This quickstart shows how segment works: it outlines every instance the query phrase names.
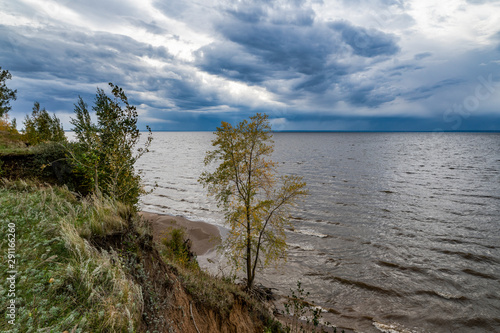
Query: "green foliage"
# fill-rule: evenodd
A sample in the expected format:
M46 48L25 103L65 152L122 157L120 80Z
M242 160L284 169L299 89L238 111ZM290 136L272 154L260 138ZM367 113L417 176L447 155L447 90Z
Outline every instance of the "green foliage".
M215 162L219 163L215 172L203 172L199 180L217 200L220 207L224 210L226 223L231 227L223 246L230 250L226 251L236 269L244 267L247 277L247 288L251 289L253 284L257 267L261 268L286 257L286 242L285 227L288 223L289 210L296 204L297 200L306 195L305 184L301 177L293 176L276 177L275 164L268 157L273 153L273 145L271 131L267 115L256 114L249 121L244 120L235 127L224 121L215 133L216 137L211 144L216 148L206 154L205 166Z
M143 147L137 149L134 155L134 150L140 139L140 132L137 126L138 115L135 106L130 105L126 96L122 89L110 83L113 98L108 97L102 89L97 90L93 108L97 117L97 123L93 123L87 105L81 97L75 107L75 118L71 119L77 139L77 143L73 149L68 152L77 173L83 177L85 186L89 192L104 194L130 205L136 205L140 194L145 193L140 184L141 176L135 172L134 165L137 159L147 152L152 140L152 134L149 128L149 134Z
M45 142L66 142L67 140L61 123L55 114L51 117L44 107L40 111L40 104L35 101L31 116L26 116L24 121L25 131L25 140L31 145L36 145Z
M32 171L30 176L42 180L62 185L64 184L74 190L78 188L79 180L73 172L71 166L66 158L66 151L67 147L55 142L48 142L46 143L41 143L30 148L30 152L32 157Z
M10 80L12 77L8 70L3 70L0 66L0 117L2 117L8 113L11 109L10 100L16 100L17 90L9 89L6 85L6 80Z
M162 240L162 244L166 246L166 250L164 253L169 259L174 260L182 266L187 267L194 269L199 269L198 263L195 256L191 251L191 240L186 238L186 235L184 230L180 228L175 228L170 230L169 234Z

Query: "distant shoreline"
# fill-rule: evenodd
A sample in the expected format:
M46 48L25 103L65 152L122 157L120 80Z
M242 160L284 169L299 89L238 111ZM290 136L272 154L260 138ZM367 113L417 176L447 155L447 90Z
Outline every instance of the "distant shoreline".
M431 130L413 131L400 131L396 130L392 131L388 130L379 130L381 131L373 130L319 130L273 130L272 133L307 133L311 134L316 133L354 133L358 134L369 133L431 133L465 133L488 134L500 134L500 130L451 130L435 131ZM165 132L176 133L191 132L212 133L216 130L152 130L153 133L158 133ZM65 130L64 133L72 133L75 131L69 130ZM140 130L141 134L147 132L146 130Z

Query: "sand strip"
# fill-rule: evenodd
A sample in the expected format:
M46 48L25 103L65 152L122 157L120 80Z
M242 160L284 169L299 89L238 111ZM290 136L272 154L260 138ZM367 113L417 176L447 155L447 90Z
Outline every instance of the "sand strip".
M212 250L221 243L221 235L218 227L201 221L192 221L180 216L173 216L147 212L138 213L151 223L154 241L160 242L170 230L177 228L181 228L185 230L187 236L192 242L192 246L191 250L198 256L203 255Z

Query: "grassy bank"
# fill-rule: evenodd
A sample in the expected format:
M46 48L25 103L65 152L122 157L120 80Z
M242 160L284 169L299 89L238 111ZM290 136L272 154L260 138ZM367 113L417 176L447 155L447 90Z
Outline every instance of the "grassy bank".
M24 332L46 331L51 332L212 332L252 332L263 331L267 325L274 331L278 329L261 305L235 285L229 282L214 278L200 271L197 265L189 265L168 255L162 256L153 242L147 226L124 205L101 198L78 198L65 188L37 184L32 182L3 180L0 186L0 233L5 236L13 231L8 228L15 225L16 264L15 299L15 324L11 325L7 307L10 303L8 275L6 270L2 271L0 297L1 331ZM1 243L2 251L5 256L8 250L8 239L4 236Z

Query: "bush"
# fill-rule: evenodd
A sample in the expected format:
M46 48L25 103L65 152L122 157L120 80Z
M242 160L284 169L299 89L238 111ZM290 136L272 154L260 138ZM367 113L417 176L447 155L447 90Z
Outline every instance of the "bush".
M164 254L170 259L175 261L184 267L199 269L195 254L191 250L191 240L186 238L184 230L179 228L173 228L167 237L162 240L162 244L165 245L166 249Z

